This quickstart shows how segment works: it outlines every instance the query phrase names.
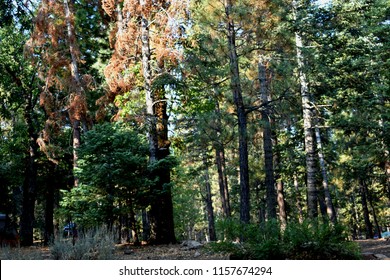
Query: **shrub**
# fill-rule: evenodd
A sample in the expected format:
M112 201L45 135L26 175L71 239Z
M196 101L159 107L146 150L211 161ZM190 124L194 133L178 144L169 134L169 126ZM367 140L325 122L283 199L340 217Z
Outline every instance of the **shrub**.
M59 260L110 260L115 259L115 243L113 234L109 231L100 229L96 231L89 231L83 234L81 233L73 246L71 239L63 239L61 238L55 241L53 245L49 248L54 259Z
M283 234L283 243L285 247L286 258L295 259L324 259L328 260L335 259L360 259L360 253L359 248L356 243L348 241L345 228L339 224L334 225L324 224L318 224L305 222L302 224L293 223L288 226Z
M360 259L360 254L359 248L356 243L348 241L345 229L340 225L317 224L308 222L302 224L296 223L290 223L283 232L280 230L280 226L277 221L273 220L259 225L245 225L229 220L217 224L219 228L224 234L224 241L211 244L207 247L214 251L229 253L231 258L236 259L311 259L319 260L320 259L328 260L333 259ZM241 242L235 242L236 237L240 238Z

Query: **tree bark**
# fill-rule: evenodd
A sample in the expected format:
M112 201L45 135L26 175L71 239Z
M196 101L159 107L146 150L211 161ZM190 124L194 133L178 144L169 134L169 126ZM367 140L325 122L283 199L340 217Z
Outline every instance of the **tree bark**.
M386 159L385 166L386 185L387 188L388 204L390 207L390 161L388 160L390 152L386 151L385 154Z
M273 150L272 137L272 132L270 118L270 109L268 104L261 110L261 114L263 129L263 142L265 170L266 203L267 215L267 219L276 219L276 208L277 202L275 189L274 166ZM265 103L271 99L269 93L267 82L266 73L266 67L261 60L258 64L258 72L260 84L260 96L262 103Z
M49 170L50 174L48 174L48 180L46 186L46 192L45 215L45 223L44 240L44 244L46 245L50 245L54 240L54 205L55 187L57 186L56 177L56 173L57 165L51 162L49 162Z
M362 200L363 214L365 225L366 234L366 238L373 238L373 231L372 224L369 217L369 211L367 201L367 194L368 192L367 187L365 183L361 178L359 182L360 187L361 197Z
M211 188L209 172L207 157L207 155L203 155L204 176L205 188L206 195L204 198L206 206L207 217L208 221L208 229L210 241L216 241L217 239L216 235L215 222L213 206Z
M250 199L249 176L248 150L247 135L247 124L246 113L243 100L240 78L239 67L236 43L236 34L234 21L232 15L233 4L231 0L224 0L225 8L225 13L227 21L226 24L230 65L231 85L238 121L239 149L240 182L240 221L243 223L249 223L250 219Z
M327 214L332 224L336 224L337 222L337 218L335 209L332 200L329 187L328 179L328 175L325 161L324 156L322 150L322 143L319 128L317 127L316 126L315 131L316 139L318 154L319 161L321 169L322 177L322 183L325 199Z
M318 203L316 183L316 176L317 170L315 156L315 152L314 133L312 124L313 120L313 113L310 98L309 87L306 75L304 71L304 59L302 51L303 47L302 39L299 33L295 32L296 46L296 58L298 66L298 72L301 89L301 94L304 129L304 137L306 161L306 172L308 217L310 219L316 219L318 216ZM293 1L293 6L294 18L297 19L296 13L297 9L297 5L296 1Z
M215 151L217 168L218 174L218 179L220 194L221 202L224 215L228 219L231 215L230 201L229 194L228 184L226 172L226 168L225 151L223 146L218 146L220 147L216 147Z
M130 198L127 203L128 203L129 213L129 220L132 233L133 241L135 246L141 245L141 243L139 239L139 232L138 228L135 214L132 201Z
M215 156L217 168L218 175L218 179L220 194L221 202L224 215L228 219L231 215L230 201L229 194L228 183L226 171L226 166L225 151L224 144L218 140L214 142ZM217 117L217 122L216 126L218 139L220 138L222 125L221 118L221 113L218 98L216 95L215 100L215 110Z
M151 57L149 31L149 21L143 13L141 20L141 30L142 52L142 62L144 82L144 87L146 104L146 108L148 127L149 158L149 164L151 165L157 162L157 139L156 122L154 114L154 98L152 90L151 71L150 61ZM153 198L152 206L149 212L150 231L149 240L152 243L158 243L160 226L159 223L160 219L159 215L159 211L157 208L161 206L160 199L157 188L158 187L151 185L151 194ZM155 176L154 172L151 173L152 181Z
M287 224L287 216L286 205L284 195L284 185L280 172L281 165L280 158L280 154L277 150L274 156L274 164L276 168L275 177L276 182L277 198L277 202L279 210L279 219L281 226L282 231L286 228ZM274 133L273 136L273 141L277 146L278 140L277 142L277 137Z
M146 105L146 109L149 129L148 133L149 149L149 162L153 163L157 161L157 149L158 145L157 142L156 119L154 115L154 96L152 90L152 76L150 63L151 57L149 31L149 22L147 18L143 15L141 21L141 29L142 51L142 65L143 69L144 85Z
M151 227L150 224L149 216L148 212L144 209L142 211L142 238L144 241L148 241L150 238Z
M149 160L150 164L154 164L159 160L166 158L169 154L170 141L168 139L168 122L167 107L164 95L164 90L162 89L159 96L155 96L152 87L151 55L150 42L149 20L145 14L145 1L140 1L142 11L141 20L142 61L147 114L149 129L148 135L149 145ZM151 190L154 200L152 203L150 213L150 221L151 229L150 242L156 244L162 244L177 243L174 232L173 211L173 207L170 183L170 167L164 167L153 173L152 177L156 176L158 180Z
M165 244L176 243L176 239L174 231L174 227L173 206L171 188L171 170L169 166L162 166L157 175L159 179L157 183L157 189L161 192L160 203L155 204L160 206L155 208L158 212L160 227L158 230L159 234L157 237L156 242ZM168 138L168 124L167 103L165 99L165 90L161 89L156 96L158 101L155 101L155 117L157 121L157 130L156 128L158 142L157 159L162 160L166 158L170 155L170 145L171 143Z
M375 229L378 234L378 238L381 238L381 228L380 228L376 213L376 212L373 201L372 196L368 189L367 190L367 198L370 205L371 211L372 209L372 214L375 226Z
M83 90L82 86L80 82L80 76L78 68L78 58L76 54L77 48L76 43L76 39L75 35L74 26L71 20L71 15L72 13L69 6L68 0L64 0L64 6L67 29L67 37L69 46L69 50L71 57L70 67L71 73L72 78L70 87L72 91L70 99L71 103L78 103L72 105L75 106L74 110L70 108L70 119L72 123L73 133L73 166L74 172L77 167L78 154L77 150L80 146L81 140L81 118L82 112L80 111L81 107L79 103L82 99L81 97ZM74 187L77 187L79 185L79 181L77 177L73 171L74 179Z
M26 163L23 187L23 204L20 225L20 246L29 246L33 245L33 232L35 217L34 218L36 196L37 192L37 168L36 161L38 149L37 140L38 136L35 132L32 115L33 106L32 93L28 93L26 99L26 106L24 114L24 119L27 126L29 150L26 156Z

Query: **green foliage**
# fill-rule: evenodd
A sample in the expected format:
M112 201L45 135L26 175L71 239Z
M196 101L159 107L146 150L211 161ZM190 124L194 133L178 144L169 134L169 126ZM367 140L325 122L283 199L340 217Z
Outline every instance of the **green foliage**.
M347 234L346 228L338 224L334 226L327 224L314 224L306 222L302 224L292 224L288 226L283 234L283 241L285 253L287 258L292 259L360 259L360 254L359 248L356 243L347 240L348 235Z
M117 184L124 186L129 186L134 185L139 178L139 175L145 172L147 160L147 147L145 141L134 131L122 124L116 124L104 123L106 124L97 125L84 136L82 145L78 151L79 155L78 168L75 175L80 178L81 182L84 182L89 185L93 185L101 187L110 186Z
M175 183L174 187L172 189L174 213L174 217L175 231L176 235L179 240L188 240L193 239L192 234L205 228L205 222L202 215L203 211L202 207L199 207L199 201L201 201L201 196L199 188L193 180L192 176L188 172L188 168L178 165L174 170L172 178Z
M78 151L79 156L78 165L75 175L79 177L80 185L76 188L74 188L69 191L63 191L64 198L60 203L62 207L58 213L66 220L70 218L84 226L89 227L109 221L128 209L129 200L139 205L146 202L145 193L149 184L147 160L148 148L144 139L130 128L123 124L118 123L116 124L104 123L106 124L96 125L92 130L85 134L83 142Z
M209 247L213 250L220 252L227 252L231 254L231 258L238 259L298 259L305 260L309 259L318 260L343 259L360 259L360 253L359 248L356 243L347 240L346 230L343 226L339 225L332 226L327 224L314 224L306 221L302 224L296 223L289 223L284 231L280 230L280 225L275 221L271 221L257 225L246 225L240 224L232 220L219 222L218 226L220 231L225 233L225 241L218 243L210 244ZM240 239L245 241L238 242Z

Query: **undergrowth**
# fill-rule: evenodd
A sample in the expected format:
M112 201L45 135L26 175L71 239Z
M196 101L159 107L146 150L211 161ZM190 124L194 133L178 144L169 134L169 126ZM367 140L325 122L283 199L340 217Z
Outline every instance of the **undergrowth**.
M38 250L34 249L26 249L22 250L21 248L11 248L6 246L0 248L0 260L38 260L43 259L42 252Z
M115 259L115 244L114 237L112 233L108 231L99 229L101 230L89 231L85 233L81 233L77 239L74 246L71 239L58 239L50 246L50 250L54 260L111 260Z
M360 250L358 245L352 241L348 241L344 227L340 225L316 224L305 222L301 224L297 223L291 223L283 230L280 229L280 225L275 221L270 221L260 225L246 224L244 225L232 220L225 220L217 224L219 231L224 233L224 241L215 243L209 243L208 248L213 251L229 253L231 259L258 259L281 260L287 259L302 260L325 260L360 259Z

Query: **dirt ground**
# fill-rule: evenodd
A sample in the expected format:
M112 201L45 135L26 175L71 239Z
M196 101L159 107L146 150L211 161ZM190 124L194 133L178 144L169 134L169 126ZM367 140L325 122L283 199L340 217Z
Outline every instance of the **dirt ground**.
M220 260L229 259L228 254L222 254L208 253L201 249L193 250L186 250L179 244L175 245L145 246L140 247L124 246L118 247L118 254L120 259L129 260L171 260L177 259L180 260ZM390 259L390 241L386 241L382 239L375 240L360 240L354 241L359 244L364 260L369 260Z
M190 250L180 244L175 244L176 245L140 246L118 245L117 244L115 258L122 260L225 260L229 259L229 254L211 253L201 249L192 249ZM359 244L364 260L378 260L385 259L390 260L390 241L385 242L382 238L375 240L360 240L354 241ZM34 246L27 248L18 248L12 249L12 258L4 258L4 247L0 252L0 259L40 259L47 260L52 258L49 248L41 246Z
M371 239L369 240L359 240L355 241L359 244L364 259L369 260L373 259L378 259L378 255L383 255L387 257L390 261L390 240L386 241L382 239Z
M211 253L201 249L188 249L179 244L173 245L146 246L139 246L137 247L122 245L118 247L117 246L119 258L125 260L221 260L228 259L228 255L226 254Z

